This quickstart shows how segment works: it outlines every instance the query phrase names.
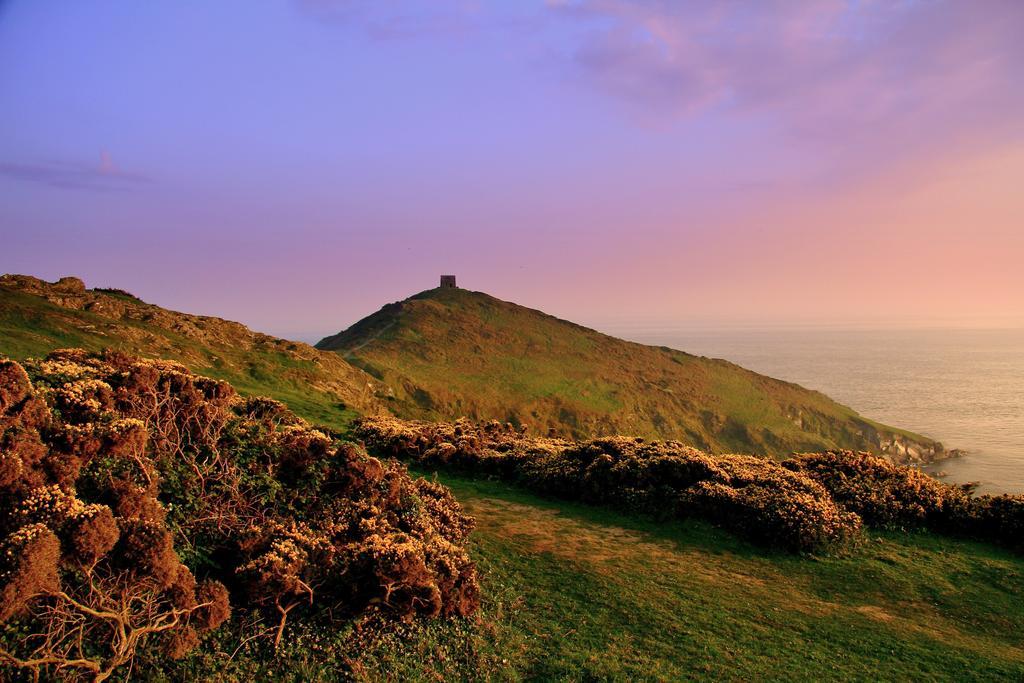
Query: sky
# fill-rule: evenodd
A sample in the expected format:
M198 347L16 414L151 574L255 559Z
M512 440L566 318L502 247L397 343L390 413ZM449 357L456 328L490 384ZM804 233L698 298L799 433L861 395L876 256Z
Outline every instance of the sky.
M636 326L846 325L1024 325L1024 3L1019 0L779 0L699 2L644 0L224 0L212 1L0 0L0 270L51 279L77 274L90 286L119 287L167 308L235 319L261 331L308 341L335 332L387 303L435 286L441 273L455 273L461 285L612 332Z

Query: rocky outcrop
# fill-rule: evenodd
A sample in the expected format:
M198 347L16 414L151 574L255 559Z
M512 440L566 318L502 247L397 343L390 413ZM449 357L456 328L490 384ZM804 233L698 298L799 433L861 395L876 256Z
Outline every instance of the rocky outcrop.
M867 441L876 445L874 451L885 456L891 461L897 464L910 465L917 465L926 464L937 460L960 456L964 453L957 449L947 449L942 443L937 441L916 439L898 432L881 430L872 424L864 423L862 434Z
M947 450L941 442L923 443L913 440L898 434L892 434L879 440L879 452L886 455L894 462L901 464L923 464L950 457L955 457L962 454L958 449Z

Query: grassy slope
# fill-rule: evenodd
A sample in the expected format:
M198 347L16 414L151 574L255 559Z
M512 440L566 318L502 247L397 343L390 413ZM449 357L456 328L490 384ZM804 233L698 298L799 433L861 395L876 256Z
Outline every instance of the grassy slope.
M511 666L510 677L641 680L646 679L727 679L958 680L1024 677L1024 558L984 545L922 535L872 534L863 546L844 557L808 558L767 554L703 524L654 524L588 507L546 501L498 483L441 476L478 521L473 550L484 571L494 643Z
M805 557L768 553L702 523L658 524L586 506L544 500L501 483L423 472L447 484L478 522L469 548L482 573L484 605L480 621L438 620L406 625L376 641L297 625L290 627L283 653L252 649L226 662L235 643L225 643L223 655L207 649L170 672L184 678L200 673L226 680L332 681L351 668L360 680L631 680L918 680L943 681L1024 680L1024 558L987 545L918 534L870 533L860 547L843 556Z
M537 679L832 679L1021 680L1024 668L1024 559L986 545L920 535L869 534L869 541L846 556L809 558L767 553L701 523L657 524L585 506L547 501L502 484L441 475L479 523L470 548L483 573L485 606L480 623L440 620L401 628L374 644L298 619L290 628L284 651L275 655L259 640L239 648L229 629L222 638L156 678L218 675L224 680L336 680L350 666L363 679L436 680L437 673L448 678ZM124 347L187 361L197 370L228 379L244 390L276 395L318 422L344 420L328 393L303 388L302 375L318 368L274 345L245 350L206 345L143 321L121 320L61 307L24 293L0 290L0 352L16 357L38 355L57 346Z
M619 340L545 314L465 289L434 289L385 308L343 332L320 341L318 348L332 349L390 386L394 393L393 410L401 416L428 419L466 417L528 423L541 433L553 428L560 433L579 437L620 433L655 438L676 438L708 450L780 455L836 447L850 447L895 455L883 445L894 436L932 449L935 443L921 436L875 424L820 393L757 374L727 362Z
M195 372L231 382L241 393L271 396L287 403L292 410L315 423L344 429L356 415L383 410L366 384L373 379L333 355L319 352L306 345L255 334L234 323L175 313L115 294L87 293L91 300L127 306L134 317L118 317L62 306L16 288L0 286L0 354L19 360L43 355L56 348L78 347L94 350L112 348L147 356L179 360ZM198 325L211 332L198 337L188 331Z

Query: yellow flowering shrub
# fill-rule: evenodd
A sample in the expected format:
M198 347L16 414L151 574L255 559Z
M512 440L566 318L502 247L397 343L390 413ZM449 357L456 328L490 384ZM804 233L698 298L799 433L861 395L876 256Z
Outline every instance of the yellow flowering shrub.
M783 463L786 468L804 474L822 485L841 506L860 515L868 524L891 528L922 528L974 538L987 539L1019 549L1024 549L1024 495L971 496L972 485L961 486L945 484L915 469L896 465L870 454L841 450L821 453L799 455Z
M454 423L407 422L386 416L361 419L355 432L372 450L409 457L426 464L452 466L497 475L542 493L643 512L667 518L698 517L736 531L759 543L794 551L813 551L841 544L856 535L860 528L860 517L840 509L821 485L766 459L735 455L713 456L676 442L649 442L638 438L612 437L580 442L549 438L530 438L520 429L494 422L477 425L464 420Z
M303 421L275 400L239 397L229 384L192 374L180 364L141 359L114 352L93 354L71 349L23 365L0 359L0 622L8 627L0 636L0 667L24 667L44 677L103 679L138 656L179 658L204 642L205 634L231 617L232 608L252 613L248 624L275 618L275 643L287 635L287 618L302 618L328 604L339 619L355 618L367 610L402 617L469 614L480 604L475 569L462 545L473 524L443 486L413 480L399 462L378 460Z

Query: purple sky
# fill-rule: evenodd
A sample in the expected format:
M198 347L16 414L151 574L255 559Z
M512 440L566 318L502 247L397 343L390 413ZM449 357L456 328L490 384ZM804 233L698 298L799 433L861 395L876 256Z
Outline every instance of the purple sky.
M177 2L0 0L0 270L42 276L80 275L91 286L118 286L166 307L241 320L259 330L307 340L336 331L387 302L436 285L438 274L456 272L461 284L612 331L632 325L774 323L1021 324L1024 314L1024 3L1019 0L716 2L592 0L415 2L336 0Z

